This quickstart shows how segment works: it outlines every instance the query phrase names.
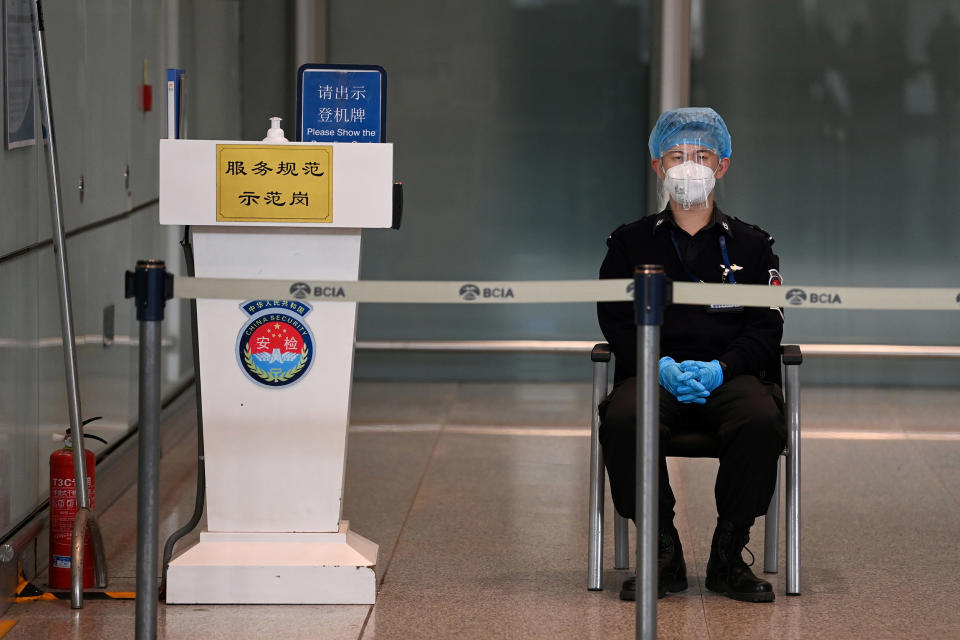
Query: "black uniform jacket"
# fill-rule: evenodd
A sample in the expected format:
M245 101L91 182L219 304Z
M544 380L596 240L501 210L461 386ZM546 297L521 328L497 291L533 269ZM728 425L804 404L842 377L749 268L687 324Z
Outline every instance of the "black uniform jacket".
M607 239L608 251L600 270L600 278L632 278L635 266L643 264L662 264L666 274L673 281L691 281L695 278L708 283L730 282L722 278L724 265L719 238L724 235L730 262L742 268L733 272L737 284L779 284L779 260L772 250L773 239L760 228L724 215L715 204L712 221L692 237L676 225L668 205L664 211L619 227ZM724 380L746 373L761 377L778 356L783 327L782 310L750 307L718 311L703 305L672 305L667 307L661 332L660 356L672 356L678 363L688 359L705 361L718 360L725 364ZM598 303L599 324L616 357L615 383L636 374L636 329L632 302Z

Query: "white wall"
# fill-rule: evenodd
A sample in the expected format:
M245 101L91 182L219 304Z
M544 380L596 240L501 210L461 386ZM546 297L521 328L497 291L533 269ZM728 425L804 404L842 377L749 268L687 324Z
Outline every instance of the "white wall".
M237 138L240 132L239 16L243 5L235 0L80 0L44 4L49 72L60 170L76 335L93 336L92 343L77 347L83 417L104 416L88 430L112 441L125 434L136 420L136 347L122 344L138 334L131 301L123 299L123 274L138 258L161 257L179 269L179 247L157 223L158 140L166 129L164 107L166 54L188 70L188 98L191 136ZM6 315L0 321L0 538L36 509L47 496L47 460L67 425L64 372L53 256L44 147L32 146L7 151L5 143L0 152L0 300ZM186 325L182 306L167 325L171 369L165 372L165 392L190 373L189 341L178 335ZM178 52L162 52L164 8L172 3L179 7ZM144 58L155 98L152 112L138 110L136 88L142 83ZM105 310L113 306L117 339L111 347L101 343ZM85 186L82 200L76 187L82 174ZM104 446L91 441L88 445L96 452ZM123 177L129 166L129 185Z

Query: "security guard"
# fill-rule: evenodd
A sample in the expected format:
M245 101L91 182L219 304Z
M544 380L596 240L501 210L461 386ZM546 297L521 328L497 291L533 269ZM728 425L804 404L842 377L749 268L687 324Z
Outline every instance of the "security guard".
M670 486L664 454L674 433L703 432L720 440L719 469L714 490L718 516L707 567L706 588L746 602L772 602L775 597L770 583L756 577L741 556L756 516L765 514L775 488L778 460L787 438L780 386L767 381L765 372L777 365L783 322L782 310L725 306L673 305L666 308L661 332L659 373L660 395L659 597L687 589L686 567L678 534L673 522L675 498ZM608 251L600 270L600 278L631 278L636 264L660 264L671 281L780 285L779 260L772 250L773 239L759 228L724 214L714 202L713 186L730 168L731 140L723 119L711 108L683 108L661 114L649 138L652 167L669 202L663 211L617 228L607 240ZM616 357L614 389L601 406L600 438L615 507L621 515L635 519L636 329L631 302L598 303L599 324ZM624 582L621 599L635 600L635 577Z

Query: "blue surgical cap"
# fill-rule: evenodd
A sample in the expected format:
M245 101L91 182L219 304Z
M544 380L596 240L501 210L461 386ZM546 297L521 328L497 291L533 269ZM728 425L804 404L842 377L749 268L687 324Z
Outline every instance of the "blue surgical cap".
M665 112L660 115L650 135L648 144L651 157L655 159L659 158L669 149L680 144L693 144L707 147L715 151L721 159L730 157L732 151L730 134L725 123L719 114L710 107L686 107Z

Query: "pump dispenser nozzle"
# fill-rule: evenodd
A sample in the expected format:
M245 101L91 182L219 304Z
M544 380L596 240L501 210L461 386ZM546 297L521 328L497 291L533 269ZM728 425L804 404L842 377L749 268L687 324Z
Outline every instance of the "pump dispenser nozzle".
M282 143L288 142L287 138L285 138L283 129L280 127L281 117L272 117L270 118L271 125L263 142Z

